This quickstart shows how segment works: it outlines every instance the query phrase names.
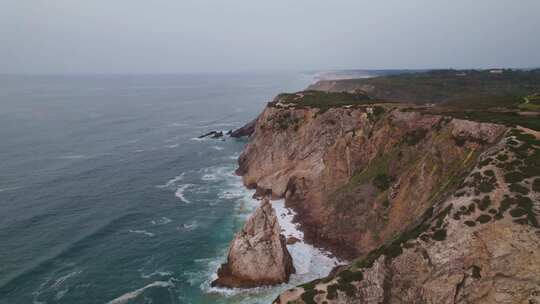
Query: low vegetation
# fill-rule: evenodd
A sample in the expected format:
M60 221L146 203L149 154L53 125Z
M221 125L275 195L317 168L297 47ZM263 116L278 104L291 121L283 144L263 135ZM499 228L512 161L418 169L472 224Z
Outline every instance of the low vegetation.
M294 93L285 93L279 94L276 98L270 105L273 106L281 106L310 107L317 107L317 108L342 106L353 105L363 105L376 103L376 101L362 91L357 91L353 93L347 92L328 92L312 90L307 90Z

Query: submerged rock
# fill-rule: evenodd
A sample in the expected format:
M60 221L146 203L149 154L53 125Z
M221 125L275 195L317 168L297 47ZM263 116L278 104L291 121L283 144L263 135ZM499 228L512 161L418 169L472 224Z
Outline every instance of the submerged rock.
M234 288L241 288L280 284L288 281L291 274L295 272L291 256L286 247L285 237L279 233L281 230L279 225L277 216L268 199L264 199L260 206L248 220L241 231L237 233L230 246L228 256L227 262L222 264L218 272L218 279L212 282L212 286L216 286Z
M212 131L210 132L209 132L199 136L198 138L203 138L207 137L214 138L219 138L223 137L223 132L221 131Z

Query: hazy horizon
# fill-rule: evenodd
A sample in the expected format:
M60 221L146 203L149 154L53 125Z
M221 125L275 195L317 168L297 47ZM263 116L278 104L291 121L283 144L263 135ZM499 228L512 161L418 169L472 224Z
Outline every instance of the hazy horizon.
M417 0L405 2L394 0L375 3L368 1L339 0L331 3L319 0L290 2L281 0L265 3L237 0L223 2L215 0L185 1L161 0L152 4L145 1L135 0L106 1L98 0L89 2L62 0L52 2L43 0L29 1L0 0L4 7L0 12L0 74L162 74L227 73L372 69L435 69L534 68L540 66L540 41L538 37L540 1L524 0L518 3L507 0L498 1L482 0L472 2L464 0L442 3L426 0Z

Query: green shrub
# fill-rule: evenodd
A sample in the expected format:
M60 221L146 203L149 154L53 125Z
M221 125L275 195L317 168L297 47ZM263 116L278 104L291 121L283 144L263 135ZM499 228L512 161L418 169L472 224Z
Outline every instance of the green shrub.
M509 210L511 211L509 212L512 217L520 217L527 214L527 211L524 210L520 208L516 208L516 209Z
M490 216L486 214L483 214L479 216L476 220L478 222L482 224L489 222L491 220L491 216Z
M502 162L506 161L507 159L508 161L508 156L505 154L500 154L496 156L496 159Z
M332 284L327 287L327 294L326 298L330 300L336 299L337 298L337 294L338 286L337 284Z
M338 274L339 280L340 282L349 283L355 281L361 281L363 278L363 273L360 271L352 271L347 269Z
M513 171L513 172L506 173L504 176L506 183L511 183L509 184L521 182L524 178L523 174L517 171Z
M482 193L489 193L495 189L495 185L493 183L487 182L481 182L478 186L478 190Z
M538 192L540 192L540 178L535 178L537 179L534 179L532 186L533 191Z
M315 289L308 289L310 290L305 290L303 294L301 295L301 299L307 304L316 304L314 297L318 294L322 293L323 292Z
M479 203L478 201L478 206L479 210L483 211L487 209L491 204L491 200L489 196L486 195Z
M445 229L440 229L436 231L435 232L432 237L434 240L438 241L442 241L446 239L447 233Z
M501 201L499 208L499 213L502 214L508 210L513 203L514 205L514 200L510 198L506 197Z
M530 161L531 159L532 158L528 158L525 165L519 168L524 177L525 178L529 178L533 177L540 176L540 166L538 166Z
M355 286L351 284L339 284L338 286L339 290L343 291L349 297L353 297L355 294L357 290Z
M322 281L320 279L316 279L316 280L311 281L301 285L298 287L301 287L306 290L310 290L316 288L314 287Z
M486 176L492 177L496 175L495 174L493 170L489 169L483 172Z
M487 158L479 162L478 167L481 168L490 164L492 160L492 158Z
M473 221L467 220L469 221L465 221L464 224L470 227L473 227L477 224Z
M423 129L415 129L417 130L410 131L405 134L405 136L404 140L409 146L413 146L420 142L423 138L424 139L428 131Z
M378 188L381 191L383 191L389 188L391 182L394 179L385 174L380 174L376 176L375 177L372 182L374 186Z
M384 108L379 106L375 106L374 108L373 106L373 114L376 118L377 117L385 113L385 109Z
M481 277L481 268L475 265L473 265L472 268L472 277L476 279L480 279Z
M526 195L529 193L529 189L519 184L515 183L516 184L511 184L509 187L509 189L511 192L518 193Z

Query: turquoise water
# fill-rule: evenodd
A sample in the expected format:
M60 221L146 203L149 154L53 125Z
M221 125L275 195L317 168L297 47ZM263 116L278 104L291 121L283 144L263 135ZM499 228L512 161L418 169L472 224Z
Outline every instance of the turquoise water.
M259 74L106 76L0 76L0 303L218 303L259 302L273 290L229 293L210 291L207 284L217 266L225 257L228 242L253 208L239 178L233 174L237 157L245 144L246 139L204 140L193 139L206 131L233 129L254 118L277 92L301 90L312 80L309 76L296 73Z

